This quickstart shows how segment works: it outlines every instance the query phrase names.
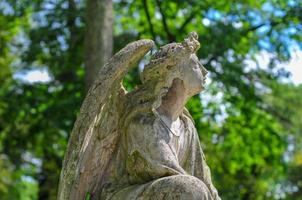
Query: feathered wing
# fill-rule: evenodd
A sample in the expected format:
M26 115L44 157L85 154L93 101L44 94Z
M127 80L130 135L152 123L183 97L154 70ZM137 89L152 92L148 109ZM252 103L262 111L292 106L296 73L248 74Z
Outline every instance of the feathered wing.
M153 40L140 40L129 44L112 57L107 64L102 67L98 75L97 79L89 90L80 110L80 112L74 125L69 141L62 168L60 179L58 197L59 200L75 199L85 199L87 194L93 195L98 192L103 180L106 179L106 171L116 145L118 134L118 112L116 104L121 90L121 81L131 66L137 63L154 45Z

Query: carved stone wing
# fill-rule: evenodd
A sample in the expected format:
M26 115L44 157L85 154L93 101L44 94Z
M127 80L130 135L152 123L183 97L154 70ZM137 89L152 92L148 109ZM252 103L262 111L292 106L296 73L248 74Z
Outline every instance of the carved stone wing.
M108 166L114 150L118 136L117 126L118 122L118 117L115 104L119 90L121 86L121 82L130 67L134 66L154 45L153 40L140 40L129 44L112 57L107 64L102 67L96 80L89 90L87 95L83 103L71 134L66 152L60 177L58 200L69 200L84 199L88 193L94 196L99 190L106 175L105 171Z

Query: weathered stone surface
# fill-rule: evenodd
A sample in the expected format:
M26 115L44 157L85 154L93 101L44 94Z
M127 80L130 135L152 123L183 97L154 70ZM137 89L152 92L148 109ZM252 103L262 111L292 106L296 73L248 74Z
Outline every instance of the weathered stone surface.
M153 42L149 40L141 40L128 45L118 53L102 68L96 81L89 91L74 127L69 143L62 170L58 199L83 199L89 195L91 199L131 200L136 199L142 200L181 199L220 199L216 190L212 183L209 168L206 163L205 159L192 118L184 106L188 99L203 90L205 81L206 71L195 54L199 47L196 33L192 33L181 43L172 43L164 46L152 56L150 63L146 66L141 76L142 84L135 90L128 93L121 88L121 81L128 69L132 66L153 46Z

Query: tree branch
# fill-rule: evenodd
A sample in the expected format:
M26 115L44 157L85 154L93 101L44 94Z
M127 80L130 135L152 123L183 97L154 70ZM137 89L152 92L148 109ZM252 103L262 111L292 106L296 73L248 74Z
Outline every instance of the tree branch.
M143 5L145 14L148 22L150 32L151 32L152 37L155 43L156 41L156 37L153 27L149 11L148 7L147 0L142 0Z
M245 35L246 34L250 32L253 31L254 31L268 24L265 23L263 23L256 26L252 27L250 27L250 28L243 31Z
M185 28L191 21L195 16L197 14L197 10L194 11L193 10L189 16L180 27L179 30L180 32L184 31Z
M286 23L286 16L285 16L281 19L283 20L278 21L274 21L272 20L271 22L263 23L253 27L251 27L242 31L244 32L242 33L246 34L252 31L254 31L266 25L268 25L272 28L271 29L276 26L280 24Z
M167 35L169 42L171 42L175 41L175 37L170 31L168 27L168 26L165 14L164 13L163 9L162 9L160 0L156 0L156 3L158 7L162 17L162 21L164 28L164 29L167 34Z

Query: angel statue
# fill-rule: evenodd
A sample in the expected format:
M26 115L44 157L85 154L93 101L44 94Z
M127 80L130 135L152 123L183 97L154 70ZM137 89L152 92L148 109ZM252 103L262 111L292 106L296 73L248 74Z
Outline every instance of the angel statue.
M129 69L135 65L155 44L152 40L143 39L129 44L112 57L107 64L102 67L95 82L89 90L76 121L70 137L60 178L58 200L79 200L90 199L115 200L220 200L217 191L212 183L209 168L206 163L193 120L184 106L189 98L199 93L204 89L205 79L207 72L198 59L195 53L199 48L198 36L194 31L181 43L171 43L161 47L151 58L150 62L145 66L141 76L142 84L130 92L126 91L121 84L123 78Z

